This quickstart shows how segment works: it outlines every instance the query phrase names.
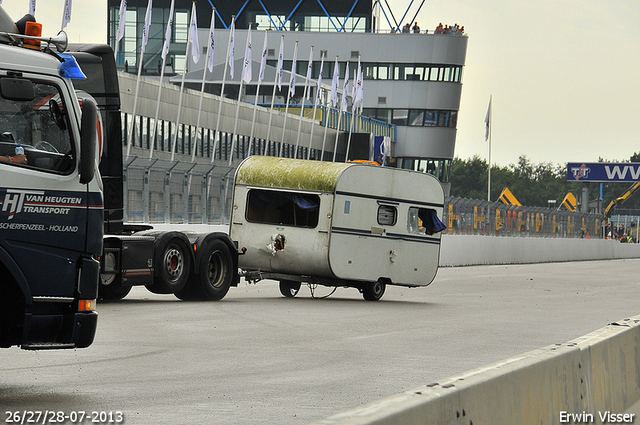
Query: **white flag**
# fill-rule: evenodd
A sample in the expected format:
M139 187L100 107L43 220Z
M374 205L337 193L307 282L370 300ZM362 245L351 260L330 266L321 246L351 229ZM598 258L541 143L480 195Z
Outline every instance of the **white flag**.
M29 14L34 15L35 15L36 4L36 0L30 0ZM1 0L0 2L1 4Z
M149 35L149 30L151 22L152 12L152 0L149 0L145 16L145 20L143 30L142 41L141 52L145 52L146 45L148 41Z
M346 67L345 77L343 85L343 91L341 104L341 108L342 110L346 110L348 105L348 101L349 69L349 63L347 60Z
M200 50L197 31L196 3L193 1L192 8L192 13L190 27L190 35L192 59L196 64L199 60L201 55Z
M277 69L277 81L278 89L281 90L283 73L283 57L284 39L284 35L282 35L281 38L280 46L279 51Z
M310 100L311 98L311 79L312 75L313 59L313 46L311 46L309 57L308 66L306 76L305 88L307 91L307 99Z
M322 82L322 78L324 63L324 54L322 54L321 57L321 63L318 80L317 83L317 89L316 98L315 102L318 103L320 99L321 88Z
M61 29L64 29L71 20L71 18L72 0L65 0L64 10L63 14L62 27Z
M296 76L297 58L298 46L298 42L296 41L294 48L294 52L292 65L291 72L291 77L289 86L289 90L290 96L294 96L295 94Z
M230 37L230 42L228 62L230 69L230 76L233 80L234 74L235 49L235 17L232 19Z
M491 106L491 98L490 96L490 100L485 118L485 141L488 141L489 135L490 126Z
M246 84L250 83L252 79L252 48L251 33L251 29L249 26L247 42L244 60L243 65L242 78Z
M125 23L126 15L127 1L125 0L121 0L121 2L119 10L119 24L117 34L117 41L119 41L123 38L125 30Z
M361 64L359 58L358 65L357 73L356 75L355 88L354 90L355 92L353 100L353 110L356 111L358 106L362 110L363 95L362 72Z
M266 60L268 51L267 46L268 35L268 31L265 31L263 48L262 51L261 63L258 82L260 84L263 80L266 67Z
M338 57L336 57L334 68L333 78L331 87L330 98L332 102L334 109L338 104L338 96L339 74L339 70Z
M208 63L207 65L209 72L213 72L213 68L214 64L213 60L214 58L214 49L215 45L214 41L215 23L215 9L213 9L211 18L210 33L209 47L207 53L207 59Z
M170 47L173 19L175 0L172 0L170 8L169 21L168 19L165 35L165 39L162 52L162 56L163 60L165 59Z

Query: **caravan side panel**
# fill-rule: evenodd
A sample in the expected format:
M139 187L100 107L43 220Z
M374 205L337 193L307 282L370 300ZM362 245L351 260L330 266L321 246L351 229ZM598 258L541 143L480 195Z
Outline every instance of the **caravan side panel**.
M418 212L426 210L434 211L442 219L444 197L440 183L431 175L403 170L365 166L357 166L346 169L337 182L330 239L329 260L332 273L340 279L367 281L376 281L381 278L392 284L407 286L425 286L431 283L436 274L439 260L440 234L427 235L418 218Z
M235 190L231 234L231 238L238 242L238 247L247 249L246 254L239 257L239 266L245 269L296 275L324 277L331 277L328 261L328 253L330 214L333 206L333 195L329 193L301 191L239 185ZM299 207L287 199L282 202L282 197L296 194L296 201L301 202L297 196L302 195L304 199L319 202L319 209L307 212L301 212ZM299 213L293 217L290 211L295 209ZM271 202L280 198L281 202Z

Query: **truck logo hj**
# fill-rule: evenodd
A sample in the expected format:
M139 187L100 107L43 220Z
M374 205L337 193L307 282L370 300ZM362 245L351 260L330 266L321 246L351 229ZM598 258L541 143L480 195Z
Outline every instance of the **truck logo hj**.
M80 206L82 199L77 197L44 196L46 192L42 191L24 190L7 189L2 205L2 212L9 212L9 220L13 219L16 213L25 212L31 213L67 215L71 206Z

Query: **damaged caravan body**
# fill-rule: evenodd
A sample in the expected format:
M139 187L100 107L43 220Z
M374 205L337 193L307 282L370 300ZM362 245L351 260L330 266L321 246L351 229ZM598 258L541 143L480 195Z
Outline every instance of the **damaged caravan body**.
M287 297L295 296L303 282L337 287L341 286L358 288L366 300L379 300L388 284L412 287L429 285L435 277L439 260L440 232L444 227L438 217L442 217L444 197L441 185L436 178L428 174L355 162L337 163L256 156L247 159L239 167L236 174L231 227L231 237L244 254L239 257L239 266L249 282L267 278L280 281L280 291Z

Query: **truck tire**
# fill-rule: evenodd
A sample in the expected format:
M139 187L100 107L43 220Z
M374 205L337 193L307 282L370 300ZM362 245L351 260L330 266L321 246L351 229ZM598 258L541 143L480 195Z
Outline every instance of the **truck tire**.
M176 293L183 289L186 284L190 274L191 264L188 245L180 238L174 237L165 242L166 238L160 237L155 241L154 267L155 271L154 284L152 287L154 293Z
M123 283L120 276L116 276L107 286L101 282L99 286L98 294L98 298L102 300L118 300L122 299L128 295L131 290L132 286L127 284Z
M197 265L197 274L193 274L190 278L186 286L180 291L176 293L177 297L184 300L196 300L217 301L222 299L227 293L231 285L233 276L233 260L228 246L223 242L219 240L213 240L200 249L202 254Z
M296 296L302 284L299 282L287 280L281 280L279 283L279 288L282 295L288 298L292 298Z
M362 294L364 299L368 301L378 301L382 297L384 293L386 288L386 284L380 281L375 282L369 282L365 284L362 290Z

